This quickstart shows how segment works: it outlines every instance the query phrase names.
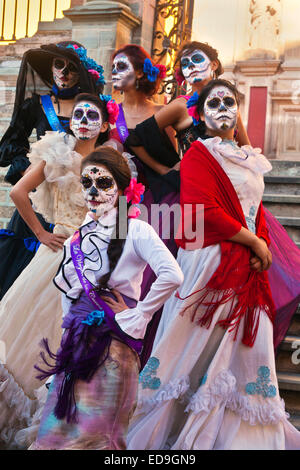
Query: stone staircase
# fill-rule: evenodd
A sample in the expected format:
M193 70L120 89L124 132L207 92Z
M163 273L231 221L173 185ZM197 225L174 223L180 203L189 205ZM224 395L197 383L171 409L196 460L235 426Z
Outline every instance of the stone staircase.
M300 158L299 161L272 161L273 169L265 178L265 193L263 199L264 206L268 208L276 217L286 230L296 244L300 249ZM300 307L298 307L292 321L286 337L279 348L276 360L277 375L278 379L281 397L285 400L286 408L290 415L290 420L300 431Z

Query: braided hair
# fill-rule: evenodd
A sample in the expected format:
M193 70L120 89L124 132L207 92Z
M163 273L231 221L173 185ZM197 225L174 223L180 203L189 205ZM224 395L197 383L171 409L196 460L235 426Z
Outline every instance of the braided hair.
M116 150L107 146L101 146L97 148L89 155L82 160L81 171L85 167L92 164L98 165L102 165L111 173L117 184L119 190L124 191L129 186L131 178L131 173L126 159ZM120 221L119 206L117 209L117 219L115 236L112 237L109 244L107 252L109 261L109 269L108 273L102 276L99 281L98 290L105 289L112 274L122 254L126 239L119 238L120 233ZM127 220L127 230L128 228L128 218Z

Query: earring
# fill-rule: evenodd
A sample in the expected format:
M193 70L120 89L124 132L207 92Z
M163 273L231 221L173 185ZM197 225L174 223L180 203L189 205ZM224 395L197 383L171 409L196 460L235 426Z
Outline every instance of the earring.
M138 90L140 85L140 81L137 77L136 82L136 90Z

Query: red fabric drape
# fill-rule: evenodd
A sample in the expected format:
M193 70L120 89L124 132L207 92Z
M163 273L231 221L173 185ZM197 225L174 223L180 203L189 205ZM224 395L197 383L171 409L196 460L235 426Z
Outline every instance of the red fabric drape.
M192 305L205 307L205 312L197 322L202 326L210 326L214 313L220 305L230 301L231 305L230 311L226 319L218 323L225 328L236 329L235 338L242 318L245 318L244 328L243 343L248 346L253 346L258 329L260 312L265 311L273 323L275 315L275 309L270 289L267 272L257 272L250 269L251 250L245 246L227 240L240 231L242 227L248 228L242 208L235 190L227 175L216 160L201 142L195 141L185 155L181 163L181 189L180 202L182 211L181 230L183 235L179 234L176 239L177 246L187 249L201 248L220 243L221 247L221 263L207 284L197 292L190 294L189 298L197 294L197 299ZM204 232L203 243L195 237L191 240L185 239L185 234L189 232L187 224L194 223L199 214L204 216ZM265 222L262 203L259 208L256 220L256 234L269 242L268 233ZM201 203L204 207L203 211L196 206ZM186 220L186 215L194 217ZM196 318L194 313L192 321Z

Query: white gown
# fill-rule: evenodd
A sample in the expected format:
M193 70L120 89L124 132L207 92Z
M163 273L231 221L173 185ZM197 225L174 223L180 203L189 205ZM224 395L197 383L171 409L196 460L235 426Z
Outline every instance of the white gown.
M201 327L191 321L187 313L183 316L178 315L185 308L185 302L173 296L166 302L150 359L140 375L138 405L130 425L128 437L128 449L216 450L227 449L300 449L300 433L288 421L283 400L279 396L273 345L273 329L271 321L265 312L261 311L259 327L254 346L250 348L242 344L244 320L240 324L236 341L232 341L235 331L225 330L216 324L219 320L227 317L230 305L222 304L215 313L210 328ZM255 220L264 189L263 174L271 170L271 165L257 149L247 146L240 148L217 137L201 141L220 164L230 179L237 193L250 230L255 232ZM179 290L180 297L184 297L205 286L220 264L221 246L217 244L193 251L179 250L177 259L186 279Z
M16 431L29 425L37 406L35 391L42 385L35 377L38 373L33 366L39 362L40 343L43 338L49 338L51 349L56 351L60 343L62 314L60 291L54 286L52 281L58 270L62 257L62 251L54 252L43 244L33 259L4 296L0 304L0 341L4 341L6 348L6 363L0 365L0 445L14 448ZM55 224L54 233L70 236L80 225L87 211L80 184L80 173L81 155L74 151L76 140L73 136L55 132L49 132L40 140L33 144L29 157L32 164L45 161L45 180L38 188L36 192L30 195L35 210L43 215L46 220Z

